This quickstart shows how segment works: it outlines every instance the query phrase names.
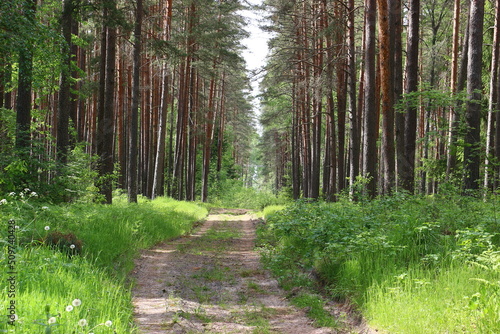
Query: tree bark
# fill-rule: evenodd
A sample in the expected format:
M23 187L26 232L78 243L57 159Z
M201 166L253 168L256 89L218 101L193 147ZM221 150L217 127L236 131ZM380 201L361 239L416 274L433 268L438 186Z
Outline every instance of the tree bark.
M16 148L21 159L27 159L29 156L29 151L31 144L31 136L30 132L31 122L31 112L33 69L33 53L31 45L27 45L28 41L23 41L19 51L18 74L18 84L16 110ZM31 23L35 24L36 0L26 0L23 5L23 12L29 21Z
M467 91L468 99L466 109L466 123L467 127L465 139L464 157L465 169L465 173L464 190L470 190L478 189L480 176L479 172L480 166L480 138L481 104L482 97L481 93L482 85L482 55L483 35L484 13L484 0L471 0L470 11L469 48L467 74Z
M492 167L492 156L495 140L495 126L499 126L495 122L496 115L499 111L498 83L499 79L498 72L500 49L500 0L495 0L495 15L491 63L490 78L490 84L489 101L487 123L487 133L485 158L484 185L486 190L492 183L490 180L494 170ZM494 175L493 179L496 179L497 175Z
M61 18L61 25L62 33L65 43L62 48L62 53L63 57L62 64L62 68L60 78L60 84L57 121L57 140L56 144L57 148L57 158L58 162L64 165L67 163L67 158L69 142L69 122L72 104L71 103L71 61L72 55L71 51L72 47L72 32L74 7L74 0L65 0L63 6L63 12Z
M364 65L364 127L365 135L363 139L363 176L369 178L366 190L369 197L374 197L377 193L377 147L376 143L377 131L377 123L376 88L376 79L375 72L376 68L375 49L376 37L375 33L376 19L376 0L365 0L365 13L366 17L365 26L365 36Z
M420 0L409 0L409 25L408 29L406 66L405 70L406 74L405 94L410 94L418 90L419 33L420 29ZM402 187L411 193L415 193L415 161L417 126L417 107L411 104L406 105L405 126L404 130L405 134L404 141L405 155L402 166Z
M138 181L137 183L138 171L137 165L138 157L138 127L140 95L140 83L141 61L142 37L143 4L143 0L137 0L136 5L136 19L134 33L134 39L135 39L133 55L133 71L132 94L132 99L129 130L129 139L128 176L128 199L130 203L137 203L138 189Z
M100 192L104 197L104 201L107 205L112 203L112 176L114 167L113 164L113 148L114 130L113 126L114 120L115 75L116 39L117 37L116 28L112 22L109 11L105 10L107 13L105 16L105 22L103 36L105 48L105 52L102 52L101 59L105 66L101 65L101 84L105 86L100 88L102 93L101 97L100 108L98 112L97 140L97 153L99 157L99 177L100 175L99 186ZM112 0L109 3L109 8L113 11L116 7L116 2Z
M381 83L382 127L383 131L382 140L383 175L382 182L382 190L384 194L388 194L393 190L395 183L395 159L394 136L394 111L393 107L394 89L393 81L394 55L394 48L391 40L391 36L393 28L390 23L389 1L391 2L396 0L378 0L379 36L379 43L380 49L379 53L380 61Z

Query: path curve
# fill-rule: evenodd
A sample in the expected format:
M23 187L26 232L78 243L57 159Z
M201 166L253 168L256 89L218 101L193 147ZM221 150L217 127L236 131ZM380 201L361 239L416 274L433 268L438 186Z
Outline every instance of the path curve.
M134 277L137 283L132 291L135 321L141 333L149 334L170 333L253 333L316 334L337 333L331 328L315 328L311 320L305 315L305 311L291 306L285 298L286 293L279 288L276 280L260 265L258 252L254 250L255 232L258 221L244 210L232 211L225 210L208 216L204 223L189 236L160 244L152 249L144 251L136 262ZM364 330L353 332L351 327L350 333L364 333Z

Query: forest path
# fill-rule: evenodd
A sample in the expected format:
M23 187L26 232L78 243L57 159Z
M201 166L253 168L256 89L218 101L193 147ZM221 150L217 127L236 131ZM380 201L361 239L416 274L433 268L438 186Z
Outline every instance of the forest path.
M136 263L134 274L137 283L133 291L133 301L135 309L135 320L141 333L273 333L296 334L309 333L313 334L332 333L366 333L365 330L352 328L340 331L329 328L317 328L301 309L291 306L286 299L286 293L278 287L278 283L260 265L258 252L254 249L256 225L259 221L245 210L219 210L212 213L191 235L157 245L154 249L144 251Z

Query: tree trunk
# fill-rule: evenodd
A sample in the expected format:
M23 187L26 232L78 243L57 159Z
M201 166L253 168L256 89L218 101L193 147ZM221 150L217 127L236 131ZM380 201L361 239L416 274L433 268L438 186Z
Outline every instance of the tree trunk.
M490 85L489 102L487 124L487 135L486 142L485 163L484 186L487 190L492 183L490 179L493 171L492 164L492 156L495 140L495 115L499 112L498 97L498 72L500 49L500 0L495 0L495 16L492 55L490 77ZM493 176L496 180L496 175Z
M388 1L396 1L394 0L378 0L379 36L379 41L380 49L379 53L380 59L381 85L382 117L383 132L382 139L383 174L382 185L382 190L384 194L388 194L393 190L395 183L395 159L394 136L394 111L393 107L394 87L393 83L394 53L394 48L391 42L391 36L393 28L390 23L390 14Z
M24 160L29 158L29 151L31 144L31 137L30 133L31 121L32 82L33 76L33 55L32 46L25 44L28 42L23 42L19 51L18 74L18 85L16 111L16 142L15 142L19 157ZM36 0L26 0L23 5L23 11L29 22L35 24L35 20Z
M63 66L60 77L60 84L57 121L57 158L58 162L64 165L67 163L67 158L69 142L69 122L72 104L71 103L71 80L71 65L72 33L74 5L74 0L64 0L63 9L61 20L61 25L62 33L65 43L62 48L63 61L62 59Z
M459 0L455 0L454 3L453 32L452 57L451 66L450 89L451 95L456 95L457 91L458 61L459 51L460 23L461 1ZM449 179L456 164L456 127L458 119L458 111L456 106L451 106L449 116L449 132L448 137L447 160L447 167L446 178ZM461 50L465 51L467 48L465 47Z
M407 35L407 47L406 66L405 70L406 74L405 94L410 94L418 90L418 69L419 52L420 0L410 0L409 5L409 25ZM405 126L404 130L405 134L404 141L405 155L402 166L402 187L411 193L415 193L415 161L417 126L417 107L410 103L406 108L405 122Z
M137 163L138 159L138 123L139 115L138 115L140 99L140 83L141 61L142 37L143 0L137 0L136 6L136 19L134 33L134 37L135 41L134 45L133 62L133 72L132 95L131 114L129 128L129 145L128 170L128 201L132 203L137 203L138 187L137 179L138 173Z
M393 89L394 93L393 98L393 106L397 105L402 97L403 89L403 72L402 29L403 31L402 17L401 0L390 0L390 24L392 28L391 43L393 46L393 50L394 64L392 73L393 81ZM401 167L404 163L404 130L405 114L401 112L395 112L394 117L395 127L394 127L396 146L396 184L399 188L402 177Z
M104 82L104 87L100 88L102 92L100 106L98 113L97 146L97 153L99 157L99 177L100 175L99 186L100 192L104 197L104 201L107 205L112 203L112 186L113 162L113 141L114 137L113 128L114 119L115 75L116 40L117 36L115 27L110 24L110 20L109 13L105 13L105 22L103 36L105 48L105 52L102 52L101 58L101 62L104 62L104 66L101 65L101 75L101 86ZM111 10L116 8L116 2L113 0L109 2Z
M376 88L376 78L375 74L376 66L375 48L376 38L375 32L376 20L376 0L365 0L365 13L366 17L365 26L365 36L364 65L364 127L365 135L363 139L363 176L369 178L366 191L369 197L374 197L377 192L377 147L376 143L377 133L377 121Z
M481 93L482 85L482 55L483 35L484 13L484 0L471 0L470 11L469 48L467 74L467 91L468 99L466 109L466 121L467 127L465 139L464 157L465 169L465 176L464 189L467 190L479 189L480 149L480 135L481 103L482 97Z

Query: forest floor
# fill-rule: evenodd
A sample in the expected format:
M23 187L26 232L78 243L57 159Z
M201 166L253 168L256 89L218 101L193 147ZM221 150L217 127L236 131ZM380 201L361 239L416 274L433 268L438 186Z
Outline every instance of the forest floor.
M133 292L133 301L135 309L135 320L141 333L282 333L286 334L363 333L375 333L361 323L359 318L349 312L349 308L339 304L328 303L328 310L337 318L340 325L336 328L316 327L306 314L306 310L292 306L286 298L289 293L280 289L276 280L260 266L259 253L255 249L255 230L260 221L245 210L221 210L212 211L205 221L197 227L191 235L157 245L152 249L144 251L137 260L133 276L136 282Z

